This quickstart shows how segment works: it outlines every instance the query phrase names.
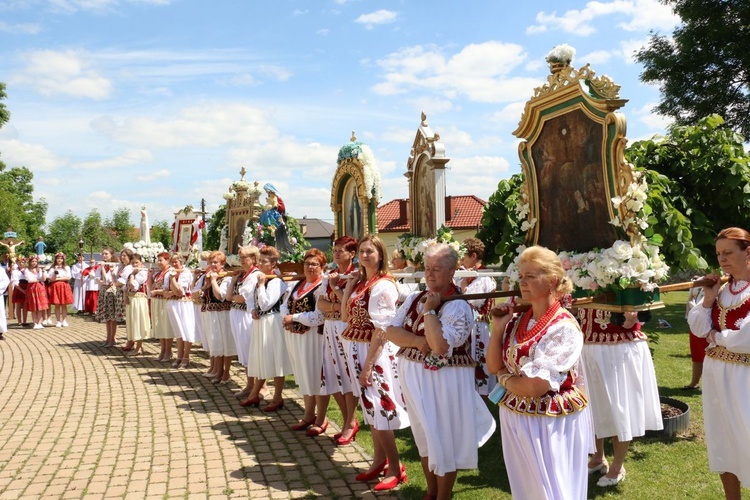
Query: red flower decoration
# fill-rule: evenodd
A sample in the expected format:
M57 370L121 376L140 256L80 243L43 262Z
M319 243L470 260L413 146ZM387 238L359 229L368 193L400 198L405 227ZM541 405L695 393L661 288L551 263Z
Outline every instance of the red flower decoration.
M386 383L381 383L381 386L382 390L387 391L389 391L389 385Z
M382 394L381 397L380 403L382 408L386 411L394 411L396 408L395 404L392 400L387 394Z
M382 375L384 372L382 367L376 364L373 368L377 373Z
M367 409L372 409L373 405L369 400L366 395L365 390L363 387L361 390L361 399L362 403L366 410Z

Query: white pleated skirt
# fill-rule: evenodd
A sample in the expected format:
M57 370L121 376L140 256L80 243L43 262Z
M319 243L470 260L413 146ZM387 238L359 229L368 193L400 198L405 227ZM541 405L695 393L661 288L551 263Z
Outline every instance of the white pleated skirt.
M203 328L203 313L201 309L201 304L197 304L193 303L195 332L195 337L196 341L200 343L204 350L210 355L209 344Z
M378 430L396 430L409 427L410 423L398 374L397 362L395 356L397 349L390 341L385 343L378 358L376 358L372 373L372 384L365 387L361 386L358 378L363 368L370 346L370 342L359 342L342 339L342 343L347 355L347 362L352 384L359 398L365 422Z
M329 395L337 393L345 394L354 392L347 366L346 355L341 340L341 334L347 326L346 322L338 320L326 320L324 324L324 342L322 372L322 379L320 390L320 395Z
M83 289L83 284L76 281L73 287L73 303L71 306L72 309L78 311L84 311L85 299L85 292Z
M167 299L154 297L151 300L151 320L153 335L155 339L173 339L175 336L168 315L167 308L168 310Z
M283 326L283 318L279 313L264 315L253 321L253 332L250 339L250 347L247 372L248 376L264 379L269 379L275 377L283 377L294 372L287 350Z
M202 313L203 329L204 333L208 340L210 356L233 356L237 354L236 347L231 331L229 320L229 311L206 311Z
M167 311L170 324L176 338L179 338L186 342L194 343L196 339L195 332L195 324L196 320L195 316L194 307L192 303L188 301L170 300L167 305Z
M252 311L248 311L237 309L231 309L229 315L232 335L236 346L236 350L238 358L238 362L244 367L248 367L248 360L253 319L252 316Z
M596 438L605 438L615 436L621 441L631 441L634 437L643 436L647 430L662 430L663 424L658 389L653 362L645 339L615 344L584 344L582 358Z
M521 415L499 405L503 455L513 498L541 500L582 500L587 497L588 475L588 454L595 452L595 447L591 414L588 408L567 416L555 417Z
M475 369L471 367L450 367L437 370L428 370L420 363L399 358L398 365L401 386L408 411L411 428L420 457L428 457L429 470L439 476L461 469L474 469L478 467L478 450L490 437L496 429L496 422L475 387Z
M317 334L317 327L313 327L303 335L284 330L284 336L294 374L295 380L299 388L299 392L304 396L319 395L321 386L321 376L324 340L323 335Z
M486 350L489 344L490 336L489 324L482 321L475 321L472 329L471 340L472 358L480 364L475 371L475 386L477 391L480 395L487 396L494 388L498 379L495 374L490 374L487 368L486 357Z
M734 473L745 487L750 486L750 402L747 396L750 392L750 366L726 362L708 357L704 360L702 390L704 422L710 471L719 473L726 472Z
M128 341L139 341L151 338L151 325L148 304L148 300L144 293L135 296L131 296L129 302L126 306L125 316L126 326L126 337Z

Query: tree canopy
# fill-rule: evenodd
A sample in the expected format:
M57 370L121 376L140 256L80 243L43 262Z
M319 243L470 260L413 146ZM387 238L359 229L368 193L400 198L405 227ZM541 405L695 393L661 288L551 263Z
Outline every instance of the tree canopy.
M678 124L695 124L703 117L716 113L722 115L730 128L740 132L746 137L750 137L750 33L750 3L746 0L662 0L666 4L671 5L684 24L675 30L671 37L652 32L647 46L636 53L636 58L645 68L640 78L644 82L658 84L663 98L654 110L664 115L674 117Z

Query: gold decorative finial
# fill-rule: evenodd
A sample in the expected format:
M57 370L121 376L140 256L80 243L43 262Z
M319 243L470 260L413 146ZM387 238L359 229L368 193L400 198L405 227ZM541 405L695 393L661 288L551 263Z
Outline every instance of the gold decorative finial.
M352 130L351 139L350 137L350 142L356 142L357 138L354 130Z
M244 181L244 177L247 172L246 171L245 167L243 166L240 171L239 173L241 174L241 181Z
M421 114L421 124L423 127L427 127L428 125L426 121L426 115L424 111L422 111Z

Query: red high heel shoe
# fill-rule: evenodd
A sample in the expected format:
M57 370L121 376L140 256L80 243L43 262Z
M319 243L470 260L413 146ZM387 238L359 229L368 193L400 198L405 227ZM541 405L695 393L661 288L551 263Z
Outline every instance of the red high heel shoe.
M249 399L245 399L239 403L240 405L241 406L246 407L250 406L251 407L259 407L260 402L260 398L258 397L254 397L256 398Z
M359 428L358 422L355 422L355 426L353 427L352 432L349 438L344 438L341 433L335 440L335 441L338 446L342 446L349 445L351 442L356 440L356 436L358 432Z
M312 437L318 436L326 431L329 425L328 419L326 419L323 425L319 426L314 425L306 430L306 435Z
M388 464L388 460L386 459L377 467L370 472L364 472L359 474L355 476L355 480L360 481L369 481L379 476L383 470L387 468Z
M385 491L390 490L396 487L401 483L407 483L408 479L405 469L404 465L401 465L400 472L399 476L393 477L380 481L373 489L373 491Z
M284 407L284 401L282 400L277 403L278 402L273 402L264 407L262 411L265 412L275 412Z
M315 417L313 417L310 421L306 421L302 419L297 423L290 426L291 429L296 431L300 431L305 430L312 425L315 421Z

